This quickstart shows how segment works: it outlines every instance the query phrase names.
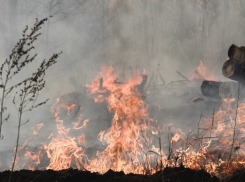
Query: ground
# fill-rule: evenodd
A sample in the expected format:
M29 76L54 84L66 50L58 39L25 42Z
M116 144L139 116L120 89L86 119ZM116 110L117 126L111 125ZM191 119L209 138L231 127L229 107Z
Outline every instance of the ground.
M180 182L217 182L221 181L216 177L213 177L209 174L203 170L196 171L182 167L175 168L167 168L152 175L140 175L130 174L126 175L122 172L114 172L110 170L103 175L96 173L91 173L87 171L79 171L74 169L70 169L59 171L48 170L42 171L33 171L25 170L15 171L13 174L12 181L15 182L17 181L22 182L32 181L35 182L55 182L53 181L60 182L82 182L80 181L89 182L98 182L96 181L103 182L133 182L137 181L148 182ZM0 182L4 182L9 180L10 171L7 171L0 173Z

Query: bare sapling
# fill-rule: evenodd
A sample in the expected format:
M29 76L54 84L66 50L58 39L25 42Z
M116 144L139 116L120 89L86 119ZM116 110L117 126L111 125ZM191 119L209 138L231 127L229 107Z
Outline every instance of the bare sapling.
M37 40L38 36L42 34L38 31L40 30L42 25L46 20L47 22L47 18L46 18L39 21L36 18L36 21L33 27L30 32L31 33L27 33L28 27L27 25L23 31L22 38L20 38L9 56L2 64L0 68L0 90L1 94L0 107L0 138L3 139L2 130L2 124L9 119L10 115L11 114L5 114L7 110L7 108L5 105L5 101L6 99L14 89L21 85L26 81L24 80L19 83L14 85L10 85L10 80L14 78L19 75L19 74L23 69L25 67L33 61L37 55L36 53L32 56L29 54L31 50L36 49L33 45L34 41Z
M36 38L41 34L37 31L41 29L41 26L47 19L37 20L34 26L29 34L26 34L28 27L23 31L23 37L19 41L12 51L11 55L9 57L2 65L1 70L1 74L4 69L6 73L4 78L5 79L1 78L2 82L2 88L1 111L0 118L1 120L0 125L1 126L3 122L9 118L9 114L4 120L2 120L4 111L8 109L4 105L4 100L8 94L9 94L15 90L15 94L13 98L12 102L17 110L18 114L18 127L16 144L15 148L14 157L11 169L11 173L9 179L11 182L12 173L14 169L16 161L18 151L20 132L20 127L23 125L22 118L24 112L31 111L36 108L46 103L48 99L39 103L35 104L35 102L39 92L45 87L45 81L44 79L46 70L57 62L57 59L62 52L53 54L48 61L44 60L42 62L36 71L31 73L29 77L23 80L18 83L6 88L8 81L18 74L21 70L25 66L33 61L37 55L31 56L29 55L31 50L34 49L33 42L38 39ZM29 120L23 123L26 124ZM24 60L21 58L25 56ZM2 128L0 127L0 132Z

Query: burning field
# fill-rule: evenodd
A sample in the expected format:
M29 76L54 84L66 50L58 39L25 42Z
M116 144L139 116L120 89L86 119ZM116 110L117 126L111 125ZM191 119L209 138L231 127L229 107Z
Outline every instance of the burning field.
M54 0L22 0L2 0L0 15L0 54L2 59L0 69L0 181L12 182L21 181L139 181L175 182L190 181L196 182L245 181L245 45L245 27L242 21L245 17L244 0L235 1L183 0Z
M155 102L151 97L157 98L156 93L161 97L170 89L179 88L180 84L188 85L199 83L200 79L211 80L216 78L206 76L205 68L201 62L193 77L189 80L173 83L172 85L146 86L147 76L144 71L134 73L129 80L120 82L112 67L102 67L100 72L91 84L86 85L86 94L61 95L50 109L54 121L49 121L56 125L56 131L52 130L42 122L31 128L32 134L19 148L13 177L13 181L78 181L82 180L89 181L153 181L220 181L217 177L231 181L242 181L245 177L243 173L245 162L244 154L245 150L244 140L245 134L245 103L239 104L238 100L234 98L225 99L218 101L203 97L189 101L184 107L199 107L207 102L210 110L208 114L200 110L195 114L199 119L184 128L179 128L172 123L163 122L168 115L178 114L179 110L174 110L162 105L158 98ZM86 113L86 107L99 107L95 109L93 119L88 119ZM0 173L0 181L7 181L10 171ZM41 142L37 143L38 138L43 138ZM36 143L34 148L29 143ZM91 126L97 129L90 131ZM181 115L184 121L186 115Z

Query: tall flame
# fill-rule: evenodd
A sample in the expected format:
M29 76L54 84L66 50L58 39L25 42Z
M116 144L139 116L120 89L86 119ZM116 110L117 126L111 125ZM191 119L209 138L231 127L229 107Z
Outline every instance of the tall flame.
M217 76L215 74L211 74L209 70L208 72L208 68L204 65L202 61L201 62L200 60L199 65L191 76L191 80L196 79L200 79L212 81L218 80Z
M92 84L87 86L89 94L101 93L95 99L95 101L101 101L105 100L108 104L108 110L115 115L114 116L111 123L111 127L106 131L101 132L98 137L101 141L104 140L107 144L106 149L102 152L97 152L97 159L88 160L86 166L89 171L97 171L103 173L110 169L117 171L123 171L126 173L134 172L135 173L143 173L143 168L140 162L139 158L142 154L143 145L141 132L145 132L149 127L149 122L151 121L148 116L147 107L144 103L139 92L136 87L142 79L141 75L135 75L133 79L131 79L124 83L119 84L115 83L117 76L112 73L113 69L110 67L103 67L98 77L94 80ZM103 84L99 82L99 78L103 78Z
M230 174L241 167L245 167L245 147L244 143L245 135L245 103L240 104L239 109L232 109L231 105L236 99L225 99L221 108L216 111L210 119L201 118L197 128L186 134L179 129L174 129L173 125L168 125L168 140L165 145L162 141L161 134L165 131L164 128L156 128L152 126L153 121L149 116L147 110L147 106L142 99L139 91L138 86L142 80L142 75L138 73L131 79L122 83L116 81L117 75L113 73L112 67L103 67L100 73L91 84L86 86L88 93L94 97L95 102L107 102L108 109L113 115L110 129L99 132L97 139L105 145L105 150L96 152L96 157L90 159L85 155L86 137L82 131L89 122L80 115L77 120L73 122L71 128L65 128L63 124L64 121L59 118L61 108L67 108L67 115L74 111L75 103L64 104L58 98L56 103L52 106L51 111L56 120L57 133L50 131L47 137L51 140L49 144L39 147L39 151L35 152L28 152L26 145L32 138L28 138L23 147L26 151L26 157L39 165L40 159L46 153L51 162L46 169L60 170L70 168L73 162L78 169L85 169L94 172L104 173L110 169L117 171L123 171L126 173L151 174L165 167L174 167L183 165L192 169L204 169L210 173L215 175L224 174ZM70 130L80 131L79 136L75 137L69 136ZM32 129L39 131L43 125L41 124ZM168 149L165 153L161 145L166 146L168 143ZM30 164L24 163L31 169L33 169ZM154 139L158 139L159 143L154 143Z

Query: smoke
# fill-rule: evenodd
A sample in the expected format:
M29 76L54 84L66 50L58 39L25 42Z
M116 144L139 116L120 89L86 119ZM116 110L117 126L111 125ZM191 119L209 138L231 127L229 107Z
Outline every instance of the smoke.
M42 60L51 57L52 53L63 52L59 59L57 64L50 68L46 74L46 87L39 95L38 100L42 101L49 97L50 101L47 104L34 111L25 114L24 121L30 119L29 123L21 127L21 144L30 136L31 127L38 123L43 123L46 128L56 128L49 110L56 98L66 94L68 99L83 107L84 117L91 120L86 134L93 145L92 140L96 143L93 137L100 130L104 130L110 126L111 114L107 111L100 108L106 108L106 105L88 104L92 101L87 99L85 85L91 82L99 71L101 65L111 65L119 75L118 80L122 81L126 80L132 76L131 72L145 69L149 79L158 71L166 83L182 79L176 72L177 71L189 78L198 65L201 59L210 72L214 73L221 81L227 80L222 76L221 68L227 57L227 50L232 43L242 47L245 40L244 36L245 30L243 23L245 10L242 5L244 1L217 1L195 0L188 1L176 0L171 1L153 0L126 0L122 1L108 0L76 0L72 1L66 0L42 0L34 1L26 0L20 1L14 0L8 1L2 0L0 15L0 50L1 60L4 61L17 41L26 25L30 27L34 24L36 18L43 18L53 15L42 28L41 35L35 45L36 49L33 53L38 53L37 61L20 74L13 82L26 78L31 74L30 70L35 70ZM147 103L153 105L150 112L153 118L159 121L161 125L173 123L180 128L186 127L186 129L197 123L202 111L209 118L215 102L188 103L190 99L197 96L201 96L199 81L192 83L168 86L154 90L146 100ZM6 104L10 106L11 120L3 124L3 130L4 140L0 141L0 149L1 155L6 151L14 151L17 129L17 117L15 108L10 105L11 97ZM156 105L160 105L166 109L159 110ZM11 161L0 161L2 165ZM99 123L99 127L95 126Z

